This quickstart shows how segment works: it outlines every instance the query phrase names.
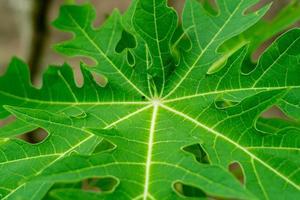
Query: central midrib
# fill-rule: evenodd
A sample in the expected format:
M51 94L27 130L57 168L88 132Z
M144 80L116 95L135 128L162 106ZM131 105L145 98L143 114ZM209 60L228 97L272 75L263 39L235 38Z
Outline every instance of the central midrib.
M154 104L153 107L153 111L151 121L150 129L149 134L148 147L146 164L145 175L144 191L143 196L143 200L147 200L147 199L149 192L148 193L149 189L150 173L150 172L152 157L152 151L154 136L156 122L158 110L159 105L158 104Z

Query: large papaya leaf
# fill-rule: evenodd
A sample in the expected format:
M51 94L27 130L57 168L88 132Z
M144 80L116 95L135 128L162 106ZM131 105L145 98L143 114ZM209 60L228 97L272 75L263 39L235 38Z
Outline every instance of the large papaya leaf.
M56 46L57 51L70 56L83 56L93 59L97 64L93 67L82 66L84 85L77 87L70 66L52 67L45 73L42 88L37 89L30 84L27 67L20 61L14 58L7 72L0 80L1 118L14 114L16 121L2 128L0 132L0 192L3 199L43 199L48 191L47 198L64 199L181 199L197 191L198 197L206 198L255 199L296 199L300 197L299 146L299 123L280 120L265 120L260 118L263 112L274 105L280 106L285 112L296 120L300 113L287 106L287 102L299 103L300 69L300 30L296 29L288 32L280 38L263 54L254 70L248 74L241 73L242 62L247 54L247 47L242 48L230 56L218 52L219 47L229 39L241 33L258 21L268 8L264 8L254 13L245 14L245 10L255 4L255 0L218 1L219 14L214 16L209 13L196 0L187 0L182 18L183 35L174 42L173 37L178 21L174 10L168 7L166 0L134 0L131 6L123 16L116 10L99 29L92 26L96 14L91 5L73 5L63 6L54 25L61 30L73 33L74 38ZM82 190L76 183L95 178L112 178L117 183L106 192ZM16 135L33 130L39 127L50 133L47 139L41 143L34 145L15 139ZM227 169L233 163L240 163L245 183L240 183ZM223 55L229 60L223 68L212 73L210 69ZM106 85L98 85L90 72L98 72L107 79ZM53 183L74 183L77 187L68 187L69 184L61 184L59 190ZM106 149L104 144L111 144Z

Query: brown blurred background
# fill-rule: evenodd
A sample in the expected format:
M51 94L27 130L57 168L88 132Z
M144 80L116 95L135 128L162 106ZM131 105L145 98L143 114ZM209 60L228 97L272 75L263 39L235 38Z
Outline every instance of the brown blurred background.
M31 68L33 76L33 80L39 82L39 75L48 64L61 64L65 61L76 65L78 62L59 55L53 51L51 47L52 45L69 37L69 35L58 31L51 27L51 23L57 16L59 11L59 7L67 1L63 0L0 0L0 72L3 72L7 66L12 56L16 56L21 58L29 64ZM122 12L126 9L130 2L130 0L93 0L92 2L96 7L98 13L97 21L97 25L101 23L105 18L114 8L119 8ZM87 2L85 1L76 1L79 2Z

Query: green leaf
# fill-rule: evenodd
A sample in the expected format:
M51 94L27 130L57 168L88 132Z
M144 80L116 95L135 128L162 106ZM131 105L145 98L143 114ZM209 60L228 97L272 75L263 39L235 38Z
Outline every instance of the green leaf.
M0 192L2 199L153 199L182 199L192 195L202 199L218 198L239 199L300 199L300 141L299 110L293 108L299 108L300 64L300 29L289 31L273 43L261 57L255 69L247 74L240 72L249 47L242 45L230 52L218 52L220 46L230 39L242 33L257 22L266 11L266 7L254 13L245 14L245 10L255 4L255 0L218 1L219 15L212 15L196 0L186 0L181 25L174 10L167 6L167 0L134 0L126 13L114 12L101 27L92 27L96 14L91 5L66 5L61 8L59 16L54 23L55 27L73 34L73 38L55 46L56 50L68 56L83 56L94 60L96 64L92 67L81 64L84 83L80 88L74 79L72 69L66 64L60 67L51 67L45 72L42 87L38 89L31 85L27 67L21 60L13 59L5 75L0 78L0 117L5 118L12 114L16 120L0 129ZM43 142L32 145L14 137L37 128L42 128L50 134ZM290 117L288 121L281 119L263 119L261 115L272 106L278 106ZM92 191L85 188L84 184L94 179L112 179L114 184ZM240 183L228 169L233 162L241 166L244 183ZM218 70L212 70L213 64L225 56L228 62ZM99 85L92 76L96 72L108 81L103 85ZM79 187L82 181L83 189Z
M137 33L146 43L149 54L151 58L151 65L148 66L150 75L154 80L157 92L161 92L155 95L161 95L164 89L164 85L169 74L174 66L172 60L171 52L169 46L171 38L176 28L177 24L177 16L175 10L171 9L166 6L166 0L152 1L138 1L135 7L135 11L132 20L132 22Z
M143 107L145 103L141 102L125 102L125 94L120 89L113 92L111 87L100 87L93 79L92 75L84 68L81 69L84 76L85 85L80 88L77 87L73 79L73 74L70 67L66 65L60 67L50 67L44 75L43 87L39 89L34 88L29 82L28 69L24 63L17 59L13 59L5 76L0 78L1 86L1 105L20 106L37 109L39 108L84 120L87 126L93 126L96 124L103 126L112 126L121 118ZM74 132L65 137L65 131L56 133L51 133L47 140L40 144L34 146L12 138L11 140L6 139L0 146L1 151L1 177L10 176L10 182L3 178L0 186L2 195L7 196L7 198L19 198L20 196L25 199L26 195L30 198L33 193L25 192L33 187L34 192L40 192L35 189L36 185L41 186L40 190L49 190L49 185L44 189L40 184L23 182L29 177L35 176L60 159L74 151L80 151L84 153L92 152L94 147L101 141L94 136L89 134L83 133L78 134L74 137ZM0 137L4 138L11 137L31 131L37 128L37 126L19 119L11 124L9 124L2 128L0 132ZM9 114L2 106L1 112L5 118ZM6 85L10 82L16 83L13 85ZM85 121L87 112L89 120ZM36 166L32 169L32 163ZM13 152L19 152L17 155ZM13 177L12 174L18 174Z
M252 25L256 23L268 8L266 7L254 13L246 15L244 14L245 10L255 3L257 1L247 0L230 2L223 0L219 0L219 14L216 16L209 15L205 9L201 5L201 4L194 0L188 0L185 5L184 12L183 10L182 24L184 32L191 42L191 48L185 52L182 52L181 61L168 81L168 87L166 90L164 98L178 96L177 93L182 93L179 95L185 95L198 93L199 87L198 81L208 74L207 73L213 63L218 60L222 55L217 52L219 46L232 37L244 31ZM205 31L205 35L201 36L198 34ZM190 85L196 86L191 90ZM188 91L184 88L189 88L189 91Z
M300 18L299 14L300 10L300 2L296 0L291 1L291 2L281 9L279 13L271 13L276 15L272 20L262 19L260 20L254 25L242 33L234 37L222 44L218 51L223 52L223 56L218 60L214 63L211 69L217 69L223 65L231 55L235 52L242 46L246 44L250 45L247 57L247 62L251 63L253 59L252 54L262 45L269 40L281 34L290 27L292 27ZM247 69L247 65L243 67ZM250 65L250 70L252 69Z

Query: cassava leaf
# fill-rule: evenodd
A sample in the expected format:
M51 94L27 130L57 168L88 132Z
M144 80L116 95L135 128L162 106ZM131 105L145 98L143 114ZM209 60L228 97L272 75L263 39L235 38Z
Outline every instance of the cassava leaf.
M242 33L257 22L266 11L267 6L254 13L245 14L246 10L255 4L256 0L218 0L219 15L212 15L196 0L186 0L181 26L174 10L167 6L167 0L133 0L127 12L122 15L116 10L99 29L92 26L96 13L91 4L63 6L54 25L61 30L73 33L73 38L55 46L56 50L68 56L84 56L94 60L96 65L91 68L82 63L81 70L84 80L83 86L77 86L70 67L66 64L60 67L51 67L45 72L43 86L39 89L32 87L27 66L19 59L13 59L5 75L0 78L0 118L6 118L12 113L17 119L0 130L0 193L3 199L88 199L180 199L194 195L203 199L218 198L241 199L298 199L300 195L299 122L300 111L292 108L299 106L300 68L300 29L289 31L273 43L261 57L255 69L246 75L240 71L248 50L247 46L241 46L232 53L220 52L219 47L231 38ZM45 141L34 145L19 140L13 137L41 127L50 134ZM93 191L80 186L80 181L111 178L115 184ZM278 106L290 117L290 121L261 118L261 114L272 106ZM243 184L233 176L228 168L235 161L242 167ZM228 60L225 66L215 72L211 70L215 62L223 58ZM106 85L99 85L91 75L96 72L107 79ZM182 30L182 35L176 36L178 30Z

